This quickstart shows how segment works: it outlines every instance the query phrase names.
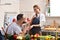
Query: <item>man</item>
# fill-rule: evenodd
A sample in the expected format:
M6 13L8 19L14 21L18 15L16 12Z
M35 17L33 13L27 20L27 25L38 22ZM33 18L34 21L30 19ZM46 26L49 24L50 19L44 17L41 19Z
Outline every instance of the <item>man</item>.
M23 34L27 33L26 32L26 30L25 28L22 32L22 25L24 21L24 19L23 14L18 14L17 17L17 21L12 23L13 24L9 25L9 27L7 29L7 34L14 35L14 34L18 35L22 33Z
M32 19L31 21L31 25L37 25L37 24L41 26L39 27L34 27L30 30L33 30L31 31L36 33L33 34L38 33L39 33L39 32L42 28L42 27L44 24L46 20L45 19L45 15L44 14L39 11L41 11L38 5L34 5L33 7L35 14ZM40 27L41 27L41 28L40 29ZM34 32L34 30L35 30L35 31Z
M2 34L0 29L0 40L5 40L3 35Z

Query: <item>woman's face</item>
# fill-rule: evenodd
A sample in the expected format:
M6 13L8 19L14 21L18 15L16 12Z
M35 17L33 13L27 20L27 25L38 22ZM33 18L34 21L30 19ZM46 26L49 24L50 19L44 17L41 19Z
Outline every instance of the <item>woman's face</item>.
M34 12L38 14L40 11L36 6L34 9Z

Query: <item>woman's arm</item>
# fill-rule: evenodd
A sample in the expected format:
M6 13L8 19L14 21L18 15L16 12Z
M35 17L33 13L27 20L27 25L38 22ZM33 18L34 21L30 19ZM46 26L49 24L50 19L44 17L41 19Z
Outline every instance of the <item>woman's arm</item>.
M46 20L45 16L46 15L42 14L40 16L40 26L43 26L45 24Z

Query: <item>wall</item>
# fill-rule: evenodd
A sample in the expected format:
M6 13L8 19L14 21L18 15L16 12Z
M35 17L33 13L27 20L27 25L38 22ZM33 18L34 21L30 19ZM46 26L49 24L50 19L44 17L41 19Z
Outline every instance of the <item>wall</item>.
M18 15L19 11L19 0L1 0L0 5L0 27L2 27L4 22L4 18L5 12L17 12ZM9 5L9 3L10 3L10 4Z
M39 5L41 9L41 12L44 12L45 10L46 0L20 0L20 11L33 11L33 5Z

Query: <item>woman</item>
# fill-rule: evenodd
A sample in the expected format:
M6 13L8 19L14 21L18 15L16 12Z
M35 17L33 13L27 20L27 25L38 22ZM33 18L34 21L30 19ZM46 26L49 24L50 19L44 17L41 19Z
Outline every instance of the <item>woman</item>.
M33 7L35 14L32 19L31 21L31 25L37 25L37 24L41 26L37 27L33 27L30 31L31 31L31 35L32 33L33 35L37 33L40 33L41 30L43 25L44 25L43 22L44 24L46 20L45 19L45 15L44 14L40 12L40 9L38 5L34 5Z

